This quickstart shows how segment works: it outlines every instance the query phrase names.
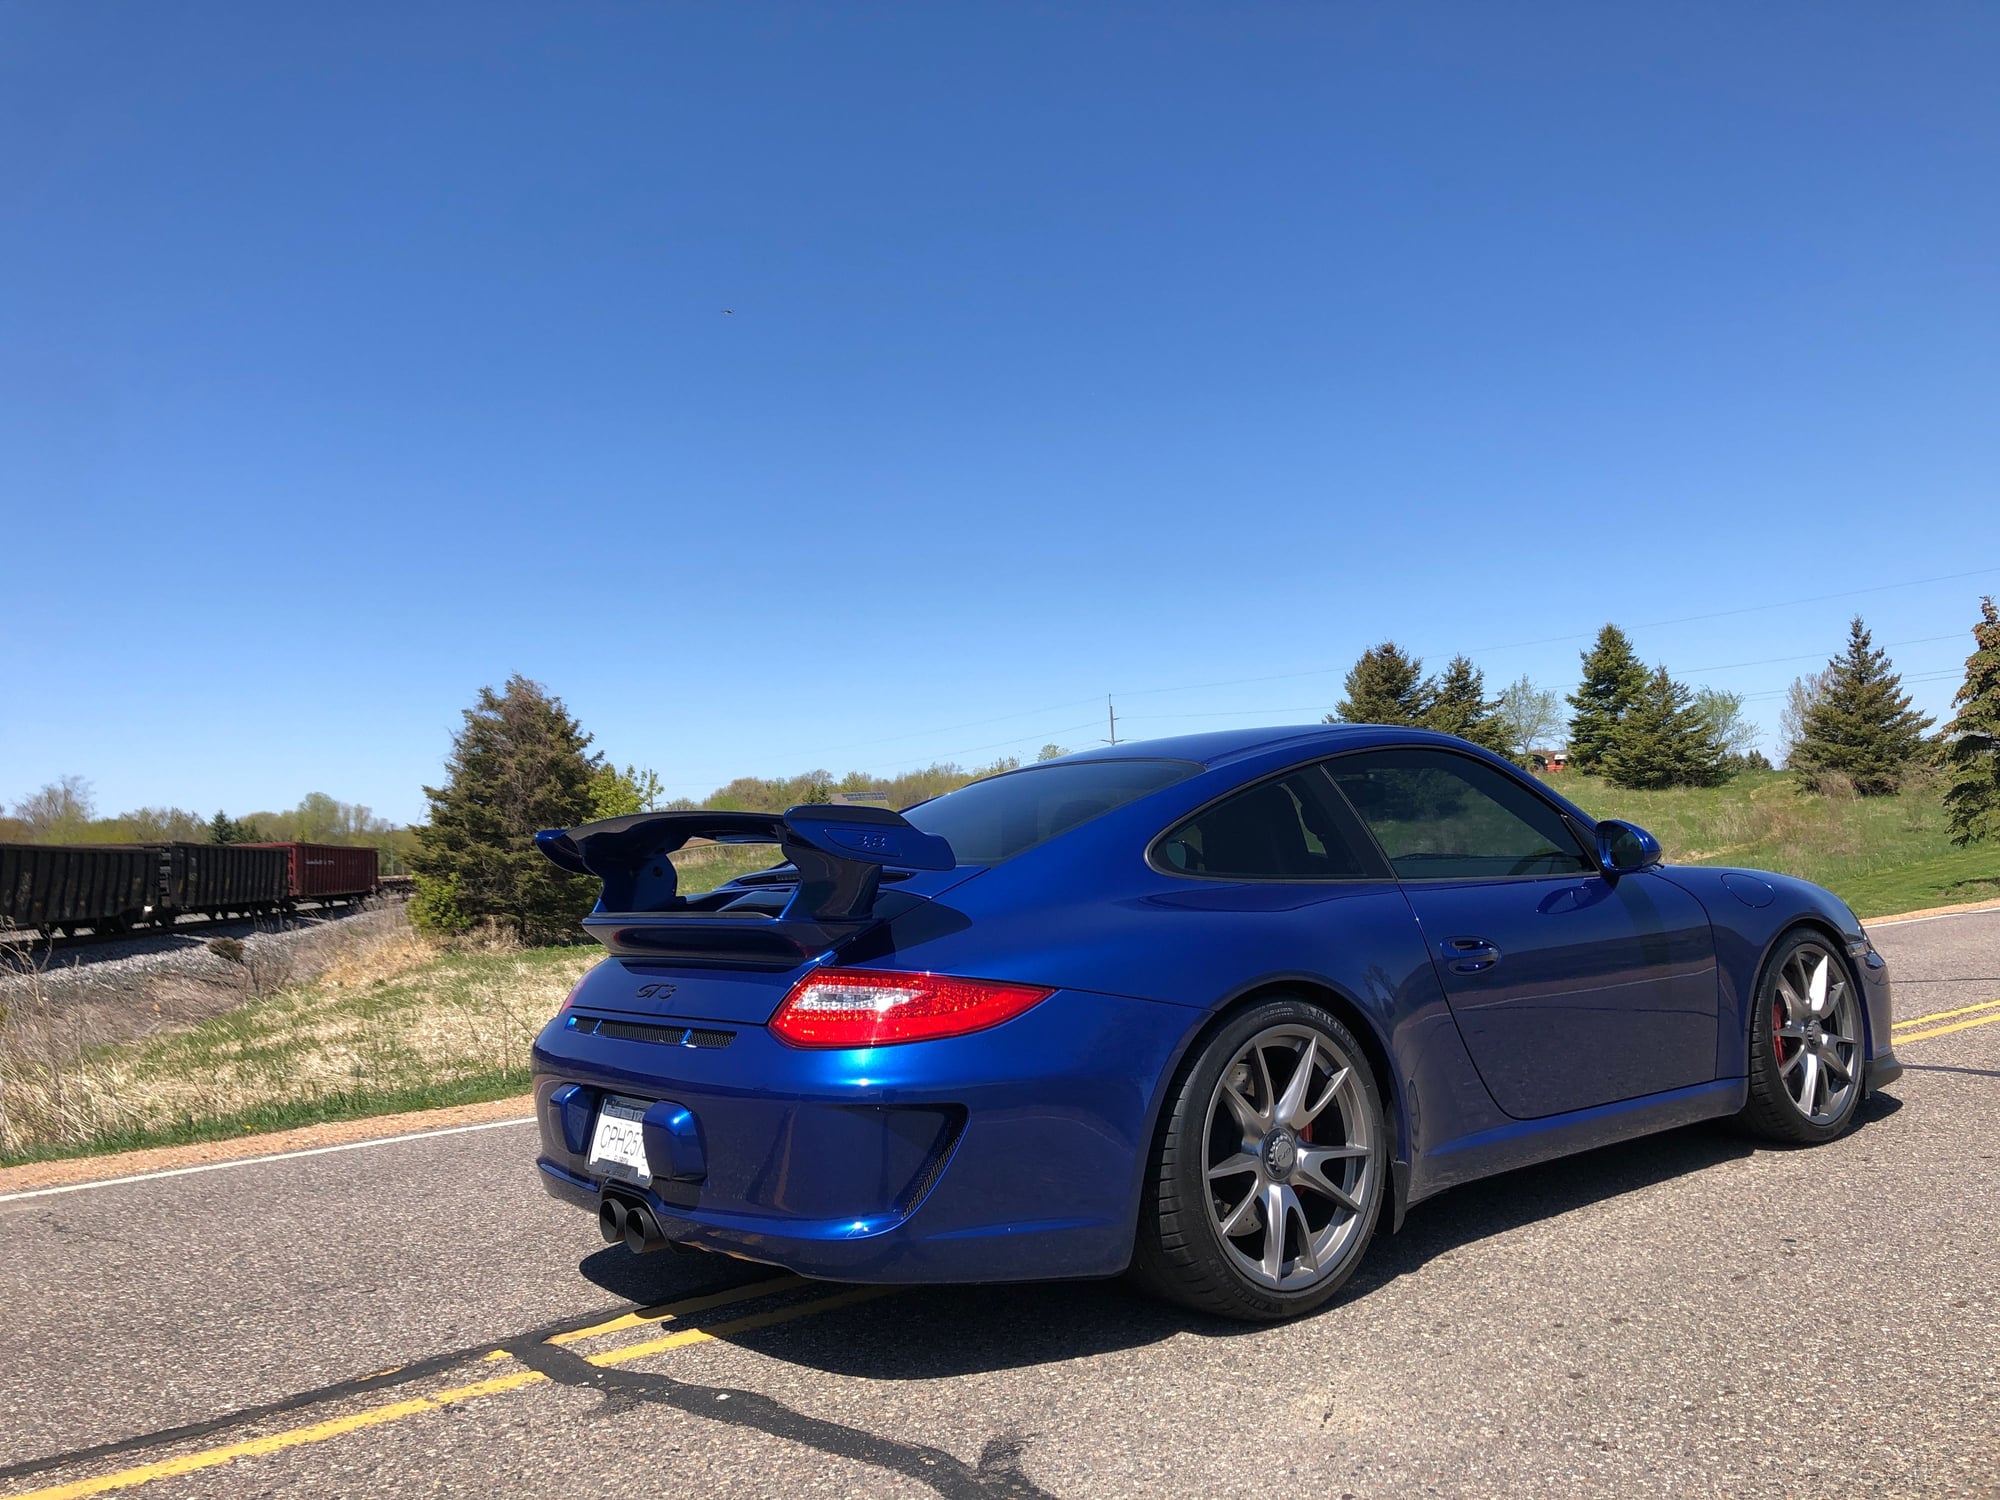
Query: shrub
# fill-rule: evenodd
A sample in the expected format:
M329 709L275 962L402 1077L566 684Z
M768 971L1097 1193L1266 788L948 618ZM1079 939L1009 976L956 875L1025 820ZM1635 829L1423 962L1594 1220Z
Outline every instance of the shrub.
M417 876L414 881L415 889L407 906L410 923L419 931L442 936L460 936L472 930L473 919L467 907L462 886L456 872L441 877Z

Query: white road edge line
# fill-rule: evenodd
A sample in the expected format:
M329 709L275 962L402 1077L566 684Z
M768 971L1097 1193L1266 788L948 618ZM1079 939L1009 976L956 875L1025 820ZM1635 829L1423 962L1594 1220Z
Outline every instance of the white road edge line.
M1982 915L1991 915L2000 914L2000 907L1989 907L1975 910L1935 914L1928 916L1901 918L1891 921L1862 921L1863 929L1869 929Z
M534 1122L535 1117L531 1115L383 1137L141 1173L125 1176L0 1194L0 1204L97 1188L107 1187L394 1144Z

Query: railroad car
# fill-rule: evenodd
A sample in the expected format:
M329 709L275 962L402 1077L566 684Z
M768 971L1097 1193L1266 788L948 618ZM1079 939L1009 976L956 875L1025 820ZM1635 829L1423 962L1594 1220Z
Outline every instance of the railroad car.
M289 903L352 904L376 892L380 886L378 851L374 848L301 842L243 844L238 847L284 851L287 863Z
M162 925L170 925L178 915L261 916L287 907L291 898L288 862L283 848L235 844L175 842L151 846L156 862L154 917Z
M80 925L99 931L124 929L144 920L152 903L155 876L154 851L140 847L0 844L0 927L72 935Z

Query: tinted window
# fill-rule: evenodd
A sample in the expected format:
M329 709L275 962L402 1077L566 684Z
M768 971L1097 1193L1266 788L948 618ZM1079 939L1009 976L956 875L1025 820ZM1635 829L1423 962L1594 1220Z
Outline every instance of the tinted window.
M1365 837L1332 795L1322 772L1315 768L1257 785L1216 804L1164 835L1156 847L1156 862L1166 868L1198 875L1246 879L1322 879L1363 878L1376 873L1372 856L1364 855Z
M1452 878L1563 874L1595 870L1559 812L1501 771L1472 759L1440 751L1410 749L1360 753L1330 761L1326 768L1375 836L1401 879Z
M920 829L946 838L961 864L990 864L1005 860L1080 824L1194 773L1199 767L1189 762L1152 760L1112 760L1037 767L981 781L904 811L906 819Z

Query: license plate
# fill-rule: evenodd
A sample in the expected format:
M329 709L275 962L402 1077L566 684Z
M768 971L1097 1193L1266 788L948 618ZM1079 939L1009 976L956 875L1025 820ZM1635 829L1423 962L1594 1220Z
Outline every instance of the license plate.
M641 1186L650 1185L651 1175L645 1152L642 1124L648 1102L619 1096L605 1098L598 1115L587 1160L590 1167L600 1169L607 1175Z

